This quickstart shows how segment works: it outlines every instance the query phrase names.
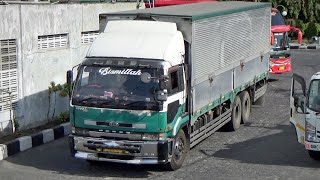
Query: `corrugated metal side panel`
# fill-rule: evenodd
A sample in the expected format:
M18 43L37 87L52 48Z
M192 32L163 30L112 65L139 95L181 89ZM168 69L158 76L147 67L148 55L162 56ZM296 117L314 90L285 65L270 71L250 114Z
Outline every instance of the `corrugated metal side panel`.
M214 100L219 99L221 95L224 95L231 92L232 90L232 70L231 70L224 72L214 77L211 82L208 80L202 82L197 84L192 88L193 92L193 97L194 101L193 102L193 112L199 110L206 105L213 102Z
M269 51L270 29L270 7L266 8L263 8L252 10L200 20L193 23L192 61L193 65L192 73L193 77L193 85L201 82L207 79L211 75L215 76L223 72L240 65L240 61L249 61Z
M269 56L266 54L265 53L263 59L260 58L262 57L258 57L251 61L244 63L244 65L241 69L241 66L236 67L234 70L234 85L235 87L239 87L243 85L245 83L247 83L255 78L252 77L257 76L269 71Z

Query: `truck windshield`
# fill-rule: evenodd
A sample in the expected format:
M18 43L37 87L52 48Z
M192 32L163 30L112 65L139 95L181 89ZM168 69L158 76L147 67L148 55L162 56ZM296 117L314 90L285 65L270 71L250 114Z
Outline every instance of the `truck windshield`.
M310 87L308 95L308 107L312 110L318 112L320 112L320 80L313 80L312 82L311 80Z
M141 74L145 72L149 73L153 77L159 77L159 69L153 68L127 68L96 66L82 66L79 71L79 72L72 98L72 103L76 105L97 107L119 109L146 110L156 110L159 108L159 104L155 100L154 95L158 88L158 84L156 78L151 80L148 84L141 81Z
M274 49L281 50L286 50L289 46L289 44L288 33L274 33L274 38L275 40L274 45Z
M278 10L272 10L272 11L271 15L272 13L271 25L273 26L282 25L286 25L284 20L281 14Z

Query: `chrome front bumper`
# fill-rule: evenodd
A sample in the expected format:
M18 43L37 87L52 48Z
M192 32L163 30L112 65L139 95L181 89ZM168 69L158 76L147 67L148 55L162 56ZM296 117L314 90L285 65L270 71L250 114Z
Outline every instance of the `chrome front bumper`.
M89 160L101 161L114 162L118 163L135 164L157 164L164 163L164 161L159 162L157 158L150 159L138 158L137 157L133 159L129 160L113 159L108 158L98 157L97 153L92 153L82 152L78 151L75 155L76 158L84 159Z
M320 151L320 143L312 142L305 141L305 148L308 150L316 151Z
M167 141L143 141L111 140L99 138L87 137L82 137L70 135L69 138L70 148L73 155L77 158L100 161L104 161L121 163L136 164L160 164L168 162L168 151L169 147ZM126 153L105 152L104 149L109 149L119 151L125 151Z

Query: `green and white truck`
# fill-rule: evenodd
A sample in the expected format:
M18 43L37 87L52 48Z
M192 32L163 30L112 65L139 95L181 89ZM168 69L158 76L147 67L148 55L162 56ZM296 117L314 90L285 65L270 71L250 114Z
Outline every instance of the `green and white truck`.
M232 130L238 129L240 124L248 121L251 109L251 104L262 99L267 89L267 82L269 67L271 5L267 3L239 2L206 2L200 3L121 12L100 15L100 26L102 31L88 50L85 60L78 67L77 76L73 82L73 71L67 71L67 81L74 84L70 97L70 120L72 127L72 135L70 135L70 145L72 152L76 158L81 158L91 161L105 161L136 164L163 164L170 169L175 170L181 167L189 149L209 136L223 126Z

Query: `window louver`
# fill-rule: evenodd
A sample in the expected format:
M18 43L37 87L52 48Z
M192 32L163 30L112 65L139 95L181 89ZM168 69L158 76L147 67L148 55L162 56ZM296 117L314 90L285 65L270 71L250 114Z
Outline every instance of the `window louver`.
M8 93L6 92L11 92L11 98L12 108L15 109L17 108L18 102L17 104L18 98L18 86L17 65L17 51L16 40L14 39L10 39L8 40L0 40L0 112L6 111L10 110L10 97Z
M68 45L68 34L56 34L56 35L38 36L38 49L49 49L58 48L67 47Z
M82 32L81 34L82 44L85 44L92 43L96 38L99 34L99 32L97 31L91 31L87 32Z

